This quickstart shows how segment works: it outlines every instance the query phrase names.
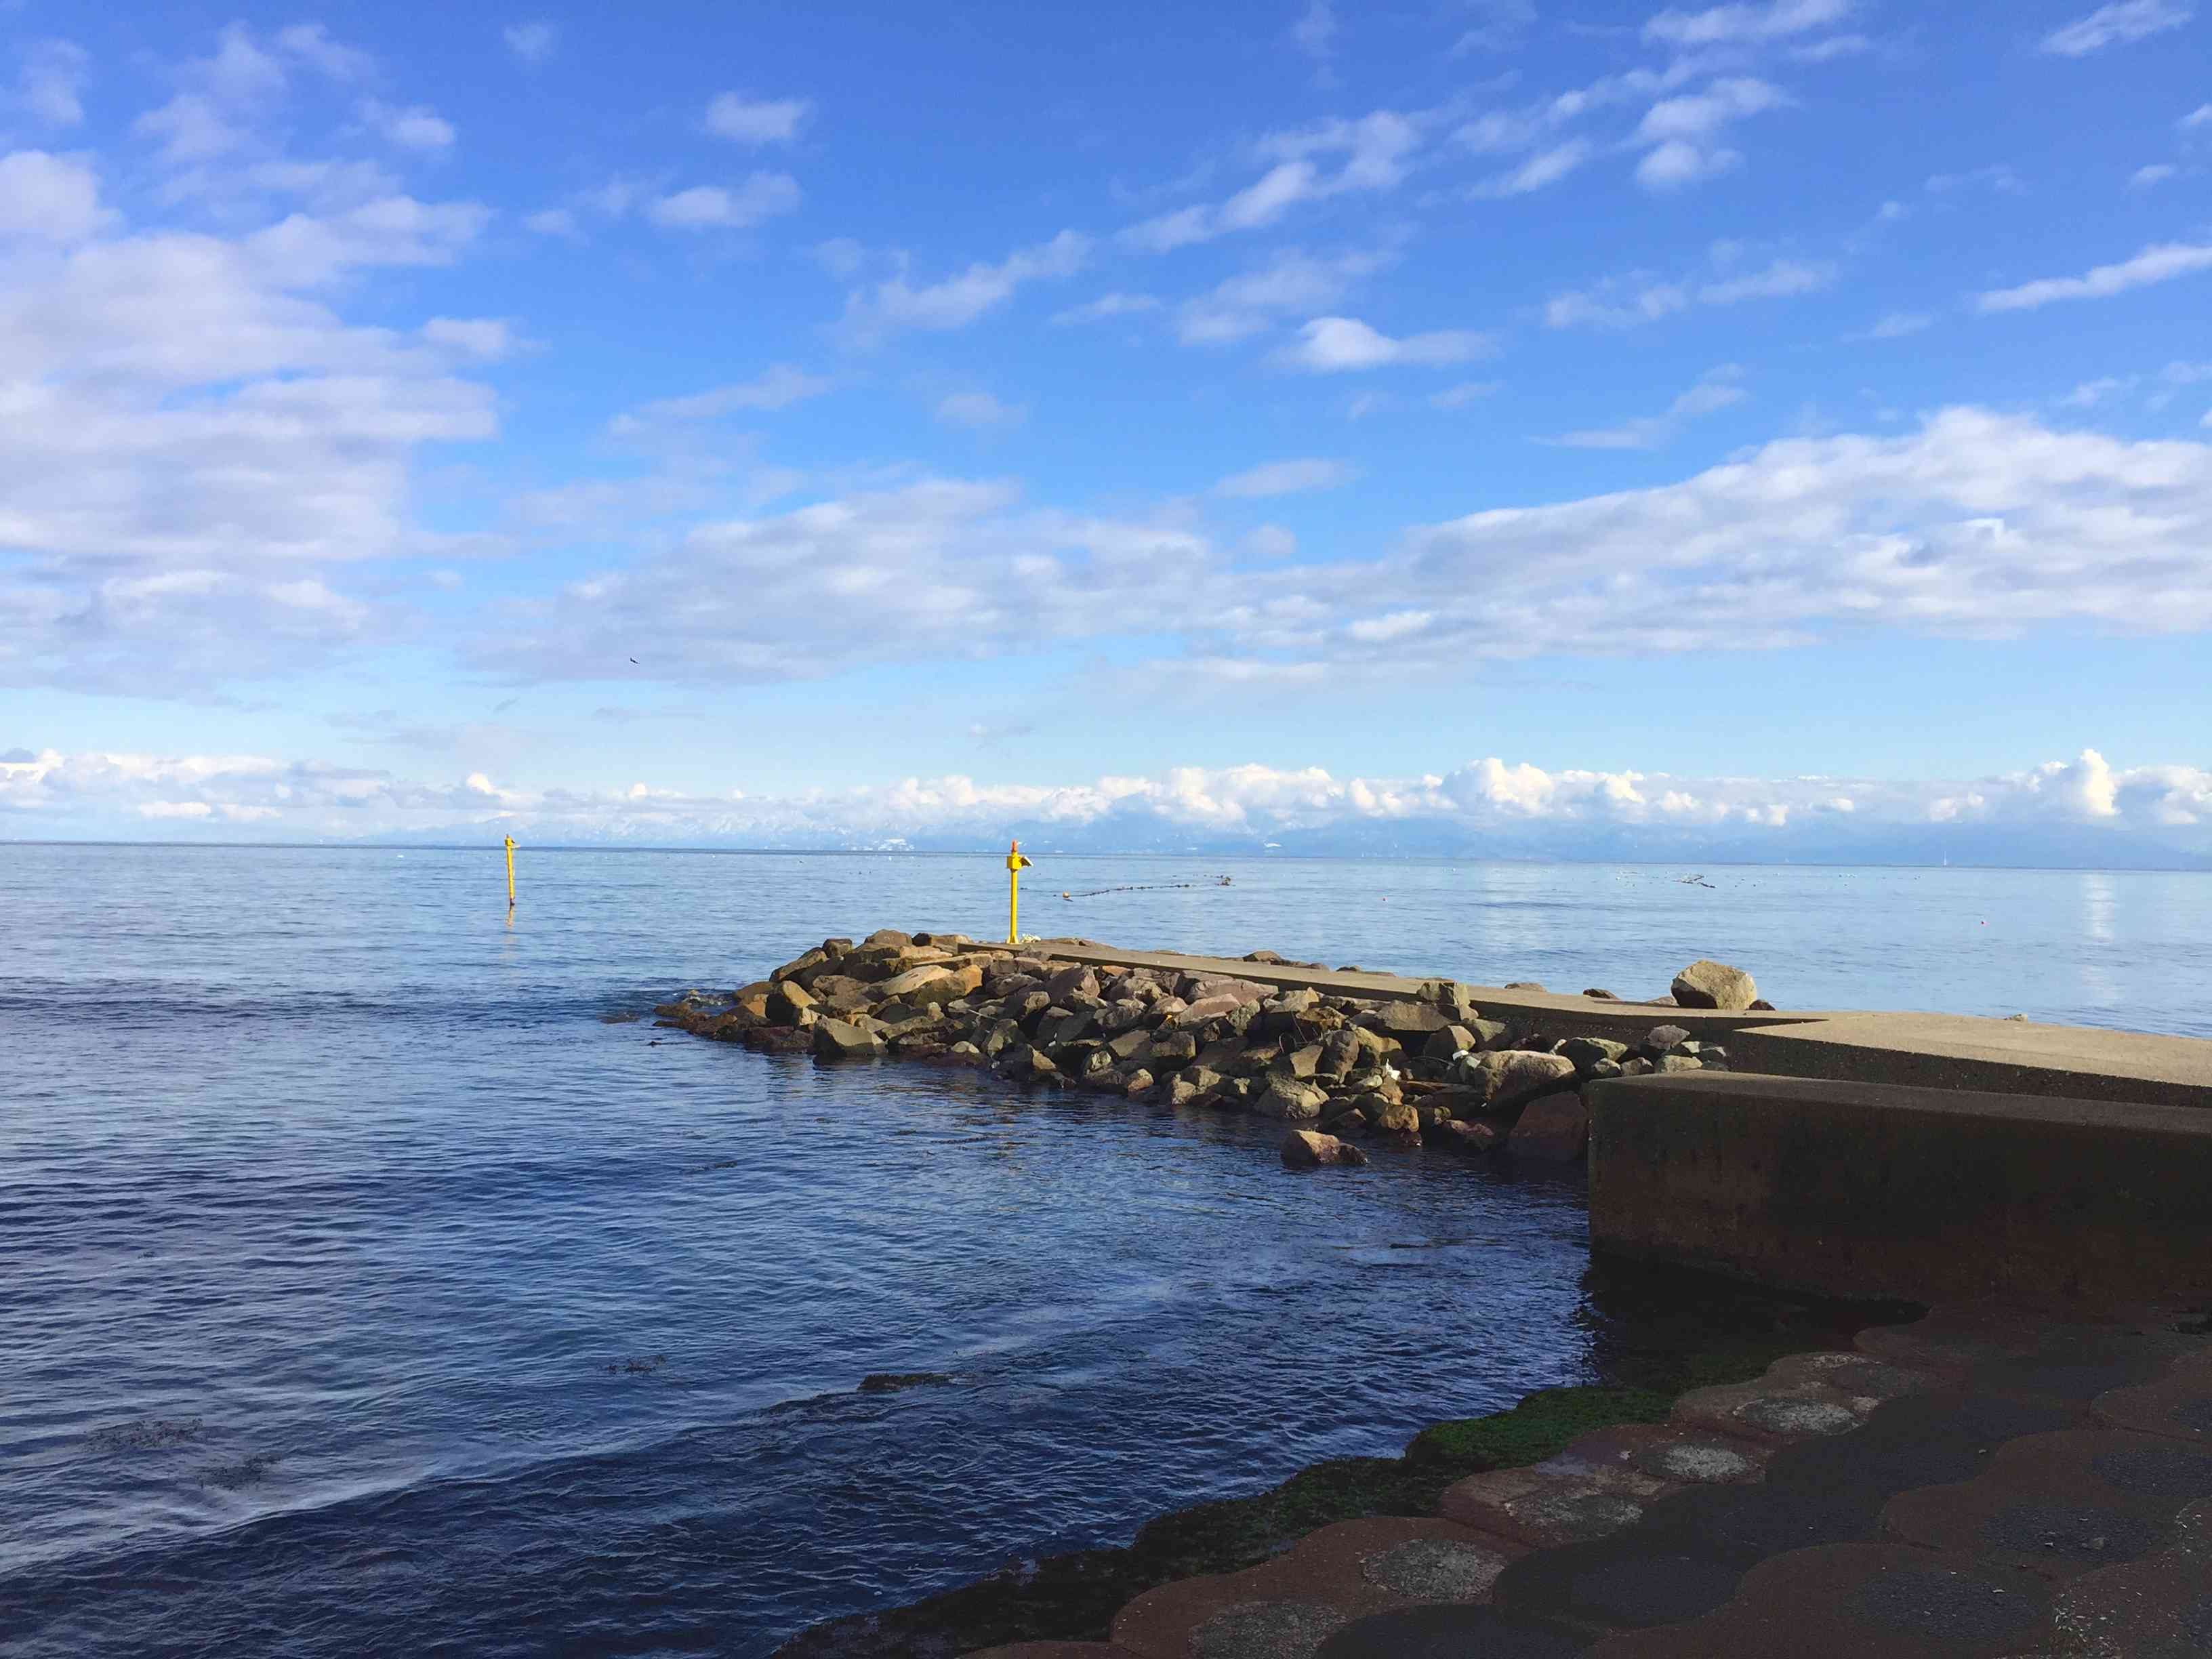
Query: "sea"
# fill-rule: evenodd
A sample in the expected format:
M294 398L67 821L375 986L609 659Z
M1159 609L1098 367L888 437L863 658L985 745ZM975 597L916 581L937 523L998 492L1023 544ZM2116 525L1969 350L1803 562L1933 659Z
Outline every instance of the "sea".
M0 1651L10 1656L765 1655L817 1621L903 1603L1051 1552L1124 1542L1154 1514L1266 1487L1321 1458L1393 1455L1425 1424L1502 1408L1538 1387L1620 1379L1657 1347L1705 1342L1747 1317L1741 1297L1698 1281L1626 1278L1589 1256L1580 1180L1413 1151L1357 1170L1291 1174L1261 1123L1121 1100L1022 1094L984 1075L758 1055L654 1026L651 1007L687 988L732 988L823 939L890 927L1004 935L1002 858L520 849L511 913L499 848L0 845ZM1780 1006L1932 1009L2212 1036L2212 876L2182 873L1040 856L1024 880L1024 931L1163 947L1651 997L1696 957L1736 963Z

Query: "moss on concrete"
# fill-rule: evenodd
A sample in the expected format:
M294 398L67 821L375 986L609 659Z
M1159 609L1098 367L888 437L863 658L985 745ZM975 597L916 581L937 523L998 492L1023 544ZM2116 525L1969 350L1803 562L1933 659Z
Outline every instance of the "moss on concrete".
M1674 1395L1642 1387L1593 1386L1540 1390L1504 1413L1435 1425L1417 1436L1400 1458L1343 1458L1314 1465L1259 1495L1200 1504L1146 1522L1127 1548L1078 1551L1045 1559L896 1610L849 1618L816 1626L780 1649L778 1659L945 1659L988 1646L1027 1640L1105 1640L1115 1613L1146 1589L1186 1577L1235 1571L1261 1563L1308 1533L1338 1522L1369 1517L1432 1516L1444 1488L1467 1474L1541 1461L1594 1429L1665 1419ZM1799 1343L1733 1346L1726 1355L1695 1367L1698 1382L1750 1380L1781 1355L1804 1346Z

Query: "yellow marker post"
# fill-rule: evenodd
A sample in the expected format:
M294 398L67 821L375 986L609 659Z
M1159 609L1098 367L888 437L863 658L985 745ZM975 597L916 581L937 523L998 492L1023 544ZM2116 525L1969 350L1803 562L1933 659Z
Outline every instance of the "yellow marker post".
M1018 943L1018 881L1020 869L1031 866L1031 860L1020 854L1018 840L1010 842L1010 850L1006 861L1010 881L1009 920L1008 944Z
M509 909L515 908L514 856L515 843L511 836L504 838Z

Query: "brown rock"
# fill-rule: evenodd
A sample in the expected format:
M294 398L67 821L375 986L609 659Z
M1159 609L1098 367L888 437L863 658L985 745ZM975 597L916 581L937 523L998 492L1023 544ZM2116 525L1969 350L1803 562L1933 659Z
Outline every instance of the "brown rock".
M1598 988L1586 988L1582 994L1587 998L1606 1000L1617 1001L1622 1000L1613 991Z
M816 999L802 987L787 980L778 983L775 990L769 999L766 1012L771 1024L797 1025L804 1023L799 1017L815 1009Z
M1327 1091L1312 1085L1279 1076L1271 1078L1263 1091L1252 1103L1252 1109L1259 1115L1290 1121L1310 1121L1317 1118L1329 1097Z
M1431 1139L1436 1144L1468 1153L1487 1153L1496 1149L1503 1139L1498 1127L1486 1122L1449 1121L1439 1125Z
M1690 964L1674 976L1669 989L1678 1006L1733 1010L1747 1009L1758 995L1753 976L1741 969L1711 960L1701 959Z
M1292 1130L1285 1136L1279 1152L1285 1165L1295 1168L1314 1168L1334 1165L1352 1166L1363 1164L1367 1161L1363 1152L1332 1136L1312 1131Z
M1516 1157L1551 1162L1570 1163L1582 1157L1589 1134L1589 1114L1578 1095L1568 1092L1547 1095L1532 1103L1521 1115L1508 1140L1509 1150Z
M811 1050L817 1058L829 1060L870 1058L880 1054L884 1048L879 1039L872 1033L848 1022L830 1017L817 1017L811 1027Z
M1572 1087L1575 1079L1575 1063L1562 1055L1523 1049L1489 1051L1474 1058L1471 1080L1482 1089L1487 1109L1506 1109L1535 1097Z
M1154 1079L1151 1071L1140 1066L1125 1073L1122 1089L1123 1093L1133 1099L1149 1093L1154 1086Z
M1377 1129L1386 1133L1416 1134L1421 1127L1419 1111L1412 1103L1401 1102L1395 1104L1383 1104L1367 1115Z

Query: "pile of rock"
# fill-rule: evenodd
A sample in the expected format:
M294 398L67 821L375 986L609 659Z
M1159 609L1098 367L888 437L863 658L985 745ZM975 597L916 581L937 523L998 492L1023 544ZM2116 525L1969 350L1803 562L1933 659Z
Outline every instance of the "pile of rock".
M1580 1036L1559 1039L1481 1014L1467 988L1453 981L1423 981L1419 1000L1374 1000L1270 987L1232 977L1065 964L951 935L880 931L859 942L830 939L760 981L724 996L694 992L655 1011L667 1024L754 1048L841 1060L884 1055L987 1067L1018 1084L1089 1091L1255 1115L1285 1125L1285 1162L1307 1165L1365 1162L1352 1139L1570 1162L1583 1156L1589 1126L1579 1089L1602 1078L1726 1066L1725 1050L1694 1042L1680 1026L1660 1025L1636 1045Z

